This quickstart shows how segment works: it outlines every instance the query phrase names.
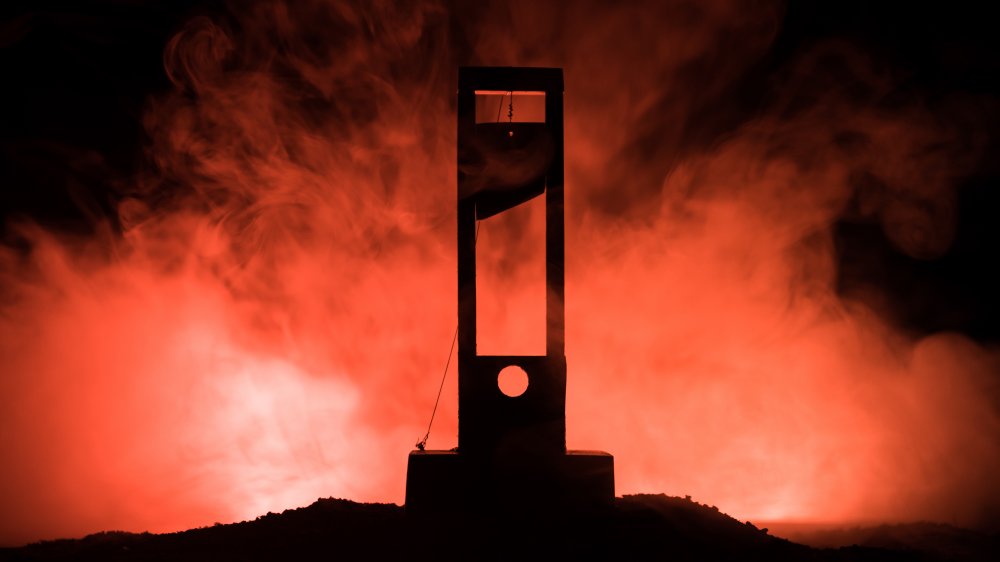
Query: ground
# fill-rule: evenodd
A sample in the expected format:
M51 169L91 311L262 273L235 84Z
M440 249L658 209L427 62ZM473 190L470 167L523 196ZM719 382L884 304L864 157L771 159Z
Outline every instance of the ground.
M0 550L0 560L104 560L108 561L205 560L220 561L354 559L375 560L428 559L497 560L523 559L708 560L883 561L992 560L1000 550L1000 537L937 525L888 526L863 530L841 531L840 542L855 540L860 546L813 548L775 536L747 522L741 522L709 506L684 498L656 495L636 495L617 498L614 510L603 515L540 519L528 508L522 517L484 513L449 519L419 520L408 518L403 507L392 504L362 504L340 499L321 499L307 507L264 515L252 521L201 528L170 534L103 532L80 539L47 541L19 548Z

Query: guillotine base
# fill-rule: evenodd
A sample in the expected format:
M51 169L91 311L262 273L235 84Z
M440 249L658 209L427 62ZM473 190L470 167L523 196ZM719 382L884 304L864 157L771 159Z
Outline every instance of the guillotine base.
M409 453L405 505L407 513L441 515L484 512L499 513L568 513L580 515L605 512L614 505L614 456L598 451L568 451L564 454L541 459L498 458L486 459L464 455L454 450L416 450Z

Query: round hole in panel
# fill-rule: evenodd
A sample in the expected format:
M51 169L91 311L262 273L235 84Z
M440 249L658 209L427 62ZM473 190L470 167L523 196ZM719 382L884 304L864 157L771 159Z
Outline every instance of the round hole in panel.
M516 365L511 365L502 369L498 375L498 386L502 393L509 397L516 397L520 396L527 390L528 384L528 377L525 371L520 367Z

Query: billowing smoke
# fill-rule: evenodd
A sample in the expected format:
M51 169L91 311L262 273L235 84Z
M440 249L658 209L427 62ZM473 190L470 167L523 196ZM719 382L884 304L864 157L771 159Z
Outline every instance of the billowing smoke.
M740 518L836 520L921 518L979 525L1000 501L997 353L953 332L918 339L837 293L833 223L849 213L878 219L892 243L910 255L930 259L948 250L955 228L955 187L980 154L975 121L913 98L887 99L897 77L855 46L821 42L772 74L771 95L751 108L733 103L751 70L767 55L782 20L782 6L736 2L445 4L314 2L260 2L189 21L164 48L164 65L174 89L150 99L143 120L150 139L145 173L117 193L117 212L94 237L68 237L24 222L14 227L31 248L2 253L0 436L5 453L0 541L15 542L113 529L164 531L235 520L309 503L319 496L402 502L406 453L423 433L455 325L455 67L459 64L561 66L566 74L568 440L571 448L603 448L616 455L618 493L661 492L692 495ZM522 281L536 278L540 245L529 243L542 217L536 205L483 226L484 283L523 307L483 306L481 321L515 344L541 336L518 328L539 300ZM428 445L454 447L457 422L453 371ZM493 242L514 248L523 261L486 250Z

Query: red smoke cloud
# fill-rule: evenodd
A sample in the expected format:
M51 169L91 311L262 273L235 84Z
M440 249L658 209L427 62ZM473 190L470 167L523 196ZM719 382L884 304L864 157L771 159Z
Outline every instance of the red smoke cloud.
M740 123L713 103L731 94L772 43L782 14L778 6L694 2L621 6L519 3L474 8L380 3L363 7L316 1L259 3L218 19L194 18L164 47L164 63L175 90L150 100L144 122L150 137L148 170L121 196L114 228L87 239L71 239L22 224L31 252L2 254L0 428L5 457L1 486L0 541L11 543L111 529L165 531L247 518L333 495L361 501L402 501L406 454L424 429L456 320L454 83L457 64L562 66L566 76L568 445L615 453L618 491L688 494L743 519L932 519L974 524L998 504L997 353L955 333L917 339L888 325L864 304L838 298L831 224L851 207L880 218L891 241L913 256L934 257L948 249L954 225L954 187L980 149L954 130L963 115L936 115L919 102L881 104L894 76L846 44L819 44L776 75L772 99ZM509 295L513 308L484 305L481 319L496 347L539 340L519 327L539 298L521 281L536 276L540 247L528 243L541 215L530 207L519 217L484 226L481 242L514 248L529 264L493 253L481 282ZM452 372L430 443L435 449L455 446L456 378Z

